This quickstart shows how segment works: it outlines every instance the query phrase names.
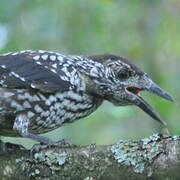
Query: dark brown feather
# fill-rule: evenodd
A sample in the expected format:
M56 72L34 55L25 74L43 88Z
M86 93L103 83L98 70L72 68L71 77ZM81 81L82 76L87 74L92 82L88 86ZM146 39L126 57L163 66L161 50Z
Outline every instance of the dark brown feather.
M132 63L126 58L118 55L110 54L103 54L101 55L97 55L87 56L87 58L88 58L101 63L104 63L108 60L116 61L119 60L127 64L133 69L135 70L138 75L142 75L145 73L141 71L137 66Z

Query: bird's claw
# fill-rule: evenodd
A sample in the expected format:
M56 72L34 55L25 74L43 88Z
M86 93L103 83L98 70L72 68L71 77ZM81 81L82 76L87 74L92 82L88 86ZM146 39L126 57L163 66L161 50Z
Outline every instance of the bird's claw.
M69 147L73 145L74 146L76 146L71 143L71 142L64 139L61 140L56 142L51 142L47 144L44 144L40 143L42 144L37 144L33 145L33 146L30 151L31 155L31 158L33 154L41 151L42 150L47 149L53 147Z

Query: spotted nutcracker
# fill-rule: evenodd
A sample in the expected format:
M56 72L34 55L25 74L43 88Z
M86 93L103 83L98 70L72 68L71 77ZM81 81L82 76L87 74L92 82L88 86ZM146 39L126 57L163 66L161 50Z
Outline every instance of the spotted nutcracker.
M87 116L97 109L105 99L117 106L135 105L139 107L153 118L164 124L165 123L146 101L139 95L139 91L146 90L156 94L170 101L175 101L168 93L163 90L150 79L147 74L142 71L136 66L123 57L109 54L89 56L64 55L50 51L36 50L23 50L25 51L14 52L0 55L0 135L5 136L18 136L30 138L45 144L54 144L50 140L37 134L45 133L57 128L67 123L71 123L83 117Z

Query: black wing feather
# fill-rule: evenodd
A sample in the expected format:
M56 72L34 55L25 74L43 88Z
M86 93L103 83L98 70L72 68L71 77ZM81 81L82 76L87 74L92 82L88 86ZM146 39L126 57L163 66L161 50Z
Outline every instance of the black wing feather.
M8 55L4 56L0 56L0 84L2 87L13 88L32 88L39 89L39 90L47 92L64 91L68 90L70 87L70 83L61 79L58 74L63 74L64 72L59 73L57 74L55 73L50 70L50 65L45 68L43 65L37 64L34 59L33 61L33 56L29 56L26 52L26 54ZM57 70L60 71L62 70Z

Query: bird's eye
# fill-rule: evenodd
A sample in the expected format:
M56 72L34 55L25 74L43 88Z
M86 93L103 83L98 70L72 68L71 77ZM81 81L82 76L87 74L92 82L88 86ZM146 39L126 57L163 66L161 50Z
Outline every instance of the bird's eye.
M118 78L121 79L125 79L129 77L129 73L127 71L123 70L122 70L118 72Z

